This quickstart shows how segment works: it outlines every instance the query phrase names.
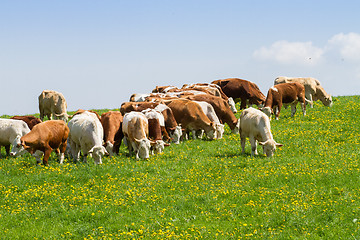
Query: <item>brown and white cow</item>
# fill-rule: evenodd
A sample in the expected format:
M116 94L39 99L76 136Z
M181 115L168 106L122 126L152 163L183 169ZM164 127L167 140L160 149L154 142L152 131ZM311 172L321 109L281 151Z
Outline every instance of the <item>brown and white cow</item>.
M58 155L60 164L62 164L64 159L64 154L66 150L67 143L67 139L69 134L69 129L65 122L61 120L50 120L38 124L34 126L32 130L28 133L20 138L20 142L12 152L16 155L26 150L36 158L38 164L41 162L40 158L43 153L44 155L43 160L43 164L46 165L48 164L48 160L52 150L55 150Z
M193 131L193 138L196 138L196 130L204 130L207 136L211 139L216 138L216 133L215 124L209 120L209 119L205 114L202 109L200 105L190 100L184 99L173 99L175 100L170 100L166 102L167 106L171 109L177 122L181 124L182 127L188 131Z
M261 111L257 109L251 107L246 109L241 113L240 118L240 135L241 141L242 153L245 153L245 144L246 138L250 138L249 139L251 146L251 155L257 155L257 142L263 146L263 151L266 156L269 157L273 156L277 146L278 147L284 146L283 145L275 142L272 135L270 127L270 121L268 117Z
M165 121L165 130L167 131L162 130L162 133L165 141L170 141L172 138L172 142L176 144L179 144L181 135L182 135L182 129L178 124L175 119L172 110L168 107L158 102L125 102L121 104L120 111L124 116L124 114L132 111L136 111L140 112L148 108L154 109L162 113L163 116Z
M183 89L195 89L199 90L203 89L204 91L204 93L208 93L214 96L217 96L222 98L227 101L232 111L235 113L237 112L235 105L235 103L232 97L228 97L222 90L219 85L215 84L205 83L197 83L195 84L184 84L182 88Z
M245 80L237 78L227 78L229 79L217 80L211 82L214 84L216 84L221 87L222 91L229 97L233 98L235 102L241 101L240 109L245 109L247 105L251 105L255 104L260 108L263 106L265 99L264 95L256 84L250 81Z
M104 135L104 146L108 152L111 157L115 154L119 155L119 149L123 138L123 134L121 126L122 126L123 117L121 113L117 111L110 111L103 113L101 116L101 123L103 127Z
M311 107L313 107L313 102L319 100L326 106L327 106L331 107L333 103L331 95L327 94L317 79L309 77L307 78L299 78L287 77L281 76L283 77L277 77L274 82L274 85L281 84L279 83L284 83L297 82L301 84L305 87L305 96L309 102Z
M158 110L148 108L148 109L143 110L142 113L146 116L148 120L149 138L152 141L156 143L151 148L151 152L159 153L163 152L165 146L169 146L169 144L165 143L163 140L162 133L162 129L165 129L165 121L163 116L161 112L157 111Z
M28 116L14 116L9 119L20 120L21 120L25 122L28 126L30 130L37 124L41 123L42 121L40 119L33 116L32 116L26 115Z
M136 159L141 158L145 159L149 158L150 152L151 143L148 137L148 120L144 114L140 112L134 112L134 111L125 114L123 118L122 131L123 131L126 142L129 151L130 157L135 152Z
M305 102L307 101L305 97L305 89L303 85L295 82L296 83L284 83L276 85L272 87L268 90L267 98L266 99L264 108L262 109L265 114L270 118L273 112L276 120L278 120L282 105L291 105L291 116L293 117L296 112L296 106L299 101L304 115L306 115L306 107Z
M187 99L195 101L204 101L212 105L219 119L222 123L227 123L232 131L233 133L237 134L239 131L239 126L240 122L239 121L235 116L233 112L231 111L229 106L227 102L223 99L222 98L210 95L206 95L202 94L203 95L186 96L186 100Z
M67 104L65 99L62 93L51 90L45 90L38 96L39 104L40 118L42 122L44 120L44 116L47 116L49 120L54 118L57 119L63 120L63 121L67 122L69 116L66 111L67 111Z

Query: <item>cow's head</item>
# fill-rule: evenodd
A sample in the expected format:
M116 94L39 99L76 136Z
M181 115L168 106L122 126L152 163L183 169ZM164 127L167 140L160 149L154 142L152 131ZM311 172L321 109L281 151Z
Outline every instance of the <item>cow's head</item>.
M148 159L150 154L150 149L151 145L150 144L150 140L146 138L144 138L140 140L135 138L135 142L136 141L138 145L138 149L136 154L136 158L140 157L140 158L144 159Z
M25 147L22 145L21 138L19 135L18 137L16 137L12 144L13 147L12 148L10 154L10 156L18 156L24 154L26 151Z
M267 157L272 157L276 149L276 147L281 147L284 145L282 144L277 143L273 140L269 140L271 139L268 140L264 142L259 142L259 144L263 146L264 153L265 153Z
M229 97L228 99L228 103L232 112L235 113L237 113L237 110L235 106L235 102L232 97Z
M69 117L72 117L69 115L65 112L66 113L56 114L56 113L54 114L56 119L61 120L62 120L66 123L68 121Z
M234 129L230 130L233 132L231 133L238 134L239 133L240 127L240 118L239 118L236 123Z
M272 111L271 107L264 107L260 109L262 110L261 111L265 113L269 118L270 120L271 118Z
M114 155L113 148L113 144L109 141L107 141L104 145L105 148L111 157L112 156Z
M206 134L208 137L208 138L212 140L212 139L216 139L217 138L217 134L216 130L215 123L211 122L210 127L211 127L210 130L207 131Z
M26 145L25 141L21 140L21 138L16 138L13 143L13 147L10 153L11 156L18 156L23 154L27 151L31 154L33 154L33 151L30 146Z
M216 137L217 139L221 139L223 137L224 129L224 124L222 124L218 123L220 124L215 124L216 130Z
M165 147L169 146L171 145L166 143L162 140L158 140L154 141L150 141L151 147L153 150L155 154L160 153L162 153Z
M178 144L180 143L180 139L183 133L183 131L181 127L182 126L177 126L173 128L170 128L170 133L169 131L170 137L173 139L173 143Z
M103 155L108 154L109 154L105 148L106 147L100 146L94 146L94 147L90 149L88 153L92 154L92 156L94 159L95 164L102 164L102 160L101 159Z

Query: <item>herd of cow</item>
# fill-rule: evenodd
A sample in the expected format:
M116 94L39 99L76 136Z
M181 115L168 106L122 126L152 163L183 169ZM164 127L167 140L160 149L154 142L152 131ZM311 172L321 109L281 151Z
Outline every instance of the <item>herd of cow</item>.
M43 164L47 165L50 154L53 150L58 154L59 162L63 163L66 153L77 162L82 154L84 162L88 155L92 156L96 164L102 164L101 158L106 154L112 155L119 154L119 148L123 139L130 155L135 154L136 158L148 159L150 154L159 153L171 143L178 144L191 134L193 138L202 138L204 133L210 139L221 139L224 132L224 124L228 125L233 133L240 133L242 152L245 152L245 139L249 138L251 145L251 155L257 154L257 143L263 146L264 154L269 157L273 155L277 147L283 146L274 140L270 130L270 118L273 113L278 120L282 106L291 105L291 112L294 117L298 101L305 116L307 103L312 107L314 101L319 100L326 106L332 106L332 98L321 86L319 80L312 78L298 78L278 77L268 92L266 98L255 83L245 80L234 78L213 81L212 83L203 83L184 85L180 88L169 86L156 87L150 94L133 94L130 98L130 102L126 102L121 105L120 111L111 111L104 113L100 116L94 111L79 110L71 116L67 113L67 104L64 97L61 93L50 90L44 90L39 97L40 119L32 116L15 116L10 119L0 119L0 147L4 146L8 155L17 156L29 151L36 159L39 164L43 155ZM240 109L244 109L238 120L235 116L236 111L235 102L241 101ZM257 105L258 110L250 106ZM50 120L44 121L45 115Z

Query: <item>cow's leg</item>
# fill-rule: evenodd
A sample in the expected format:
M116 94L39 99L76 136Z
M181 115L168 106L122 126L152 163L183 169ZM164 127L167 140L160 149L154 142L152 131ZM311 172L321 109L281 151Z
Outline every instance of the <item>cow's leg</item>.
M279 115L281 110L282 104L278 104L277 109L275 115L275 119L278 120L279 120Z
M309 103L311 108L313 108L313 101L312 94L309 92L305 92L305 97L309 102L306 101L305 104Z
M9 157L10 153L10 145L5 145L6 156L7 154Z
M70 140L69 141L70 146L71 150L71 153L74 160L74 163L77 163L79 161L80 153L80 149L74 141Z
M43 152L39 150L36 150L38 151L34 151L36 152L32 154L35 158L38 165L39 164L41 163L41 157L43 156Z
M63 163L65 156L66 149L67 145L67 139L64 139L59 148L60 153L59 156L59 160L60 164L64 164Z
M43 165L48 165L48 160L50 156L52 149L50 146L46 146L44 153L43 161Z
M251 155L253 156L258 154L257 149L257 142L254 137L255 136L249 136L249 140L251 145L251 151L252 149Z
M306 106L305 102L300 102L300 105L302 109L303 115L304 117L306 114Z
M246 98L241 98L241 101L240 110L243 109L245 109L246 108L247 100Z
M245 151L245 148L246 138L242 136L240 137L241 141L242 152L244 155Z
M296 108L297 102L293 103L291 105L291 117L295 117L294 116L296 112Z

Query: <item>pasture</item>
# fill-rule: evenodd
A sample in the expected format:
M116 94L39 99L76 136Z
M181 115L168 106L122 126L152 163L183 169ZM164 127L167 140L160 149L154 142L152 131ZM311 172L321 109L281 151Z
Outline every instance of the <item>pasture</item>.
M67 159L60 166L54 153L49 160L49 166L36 165L33 157L28 154L18 158L4 157L0 158L0 223L1 239L200 239L213 239L360 239L360 121L358 115L360 96L336 96L333 107L327 108L317 101L313 109L307 108L307 116L303 116L299 108L294 118L290 118L290 109L282 109L279 121L271 120L272 132L276 141L285 145L276 151L274 158L266 158L259 147L260 156L250 157L250 143L246 141L246 154L242 156L239 135L231 134L227 126L223 139L211 141L205 140L191 140L166 148L164 153L153 156L147 161L129 158L123 143L118 157L104 157L102 165L96 166L91 158L88 162L75 164Z

